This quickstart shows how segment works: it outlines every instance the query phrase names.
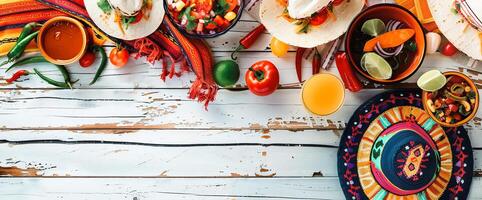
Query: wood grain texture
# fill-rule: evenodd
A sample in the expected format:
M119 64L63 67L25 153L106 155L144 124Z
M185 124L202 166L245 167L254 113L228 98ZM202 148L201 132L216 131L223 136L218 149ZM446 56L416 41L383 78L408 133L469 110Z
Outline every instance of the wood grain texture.
M336 113L326 117L314 116L308 113L300 102L299 89L287 89L279 90L267 97L258 97L247 91L236 91L220 90L216 99L209 107L209 112L205 111L200 104L187 98L185 89L81 89L77 90L13 90L0 92L0 129L110 129L114 128L147 129L289 129L293 130L308 129L342 129L354 111L364 102L385 90L377 89L365 90L358 93L346 93L345 102L341 109ZM480 109L476 119L469 123L468 127L480 128L481 114Z
M89 200L93 199L112 200L175 199L206 200L234 199L239 200L255 199L260 200L274 199L279 200L339 200L344 199L337 177L319 177L317 178L206 178L201 179L191 178L110 178L106 179L96 178L0 178L0 196L9 199L68 200ZM473 178L471 189L468 200L481 199L482 193L478 188L482 187L482 178Z
M14 176L105 176L116 177L120 176L167 177L241 177L271 176L280 177L310 177L314 176L337 177L337 168L336 164L339 139L341 132L333 130L320 131L316 130L293 131L281 130L203 130L93 130L87 131L45 130L39 131L13 130L3 132L0 136L0 167L0 174ZM475 160L474 164L475 176L482 176L482 161L476 158L482 156L482 143L478 136L482 131L478 129L469 131L473 142Z

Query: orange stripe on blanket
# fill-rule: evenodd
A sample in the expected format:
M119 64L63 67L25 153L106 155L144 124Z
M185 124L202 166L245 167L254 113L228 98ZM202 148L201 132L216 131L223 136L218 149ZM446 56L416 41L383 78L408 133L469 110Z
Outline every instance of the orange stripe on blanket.
M18 13L33 11L40 10L50 9L49 7L37 2L34 0L28 0L18 1L7 3L4 2L0 3L0 16L3 16Z
M28 12L22 13L3 16L0 19L0 27L1 27L18 24L25 24L30 22L34 22L45 21L54 17L59 16L66 16L66 14L56 10L48 9L50 10L45 10Z

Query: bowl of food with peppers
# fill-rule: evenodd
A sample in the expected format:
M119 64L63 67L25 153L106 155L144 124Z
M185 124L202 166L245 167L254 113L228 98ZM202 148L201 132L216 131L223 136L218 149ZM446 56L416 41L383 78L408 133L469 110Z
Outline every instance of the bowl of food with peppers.
M479 103L479 94L475 85L471 79L462 73L452 71L443 73L444 78L441 82L446 83L440 88L435 88L430 91L424 90L422 95L423 105L425 110L434 121L445 127L457 127L462 125L473 119L478 111ZM419 85L424 83L418 83Z
M346 52L351 65L361 75L371 81L384 84L397 83L406 79L415 73L420 67L425 56L426 46L426 41L424 32L421 24L415 16L408 10L400 6L392 4L378 4L368 8L359 14L352 22L348 30L345 45Z
M237 22L240 18L244 7L244 0L164 0L164 8L169 19L179 30L189 37L200 38L212 38L223 34L230 30Z

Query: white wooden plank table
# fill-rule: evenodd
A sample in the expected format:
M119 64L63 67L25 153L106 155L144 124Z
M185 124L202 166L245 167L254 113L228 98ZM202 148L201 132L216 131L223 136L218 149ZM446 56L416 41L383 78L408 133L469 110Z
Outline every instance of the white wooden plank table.
M286 86L267 97L256 97L247 90L242 76L235 91L221 89L215 102L210 104L208 112L204 111L202 105L187 98L187 92L194 74L163 82L159 78L160 66L146 64L141 60L130 60L128 66L119 69L109 66L98 83L93 86L88 85L97 68L84 69L75 64L69 67L74 80L80 79L73 90L62 90L51 87L33 75L23 81L8 85L3 81L12 74L0 74L0 199L235 199L344 199L337 177L336 154L339 140L347 121L358 106L373 96L390 88L412 88L416 79L421 73L433 69L461 71L472 77L482 90L482 68L468 69L464 67L466 60L462 55L452 58L435 55L429 55L418 73L404 83L388 86L368 84L366 89L358 93L347 92L344 106L335 114L325 117L313 116L305 111L299 100L300 86ZM270 36L266 33L251 49L240 53L238 62L243 74L251 64L262 59L270 60L279 68L282 84L295 83L294 51L290 51L285 58L276 58L270 52L268 46ZM228 33L218 38L207 40L213 49L216 60L227 59L241 37L259 24L245 14L240 22ZM475 119L467 125L474 149L475 163L475 175L470 195L470 199L482 199L482 191L477 189L482 186L482 115L480 112ZM44 65L38 67L54 78L61 78L50 66ZM304 77L309 77L311 70L309 62L305 62ZM328 72L337 74L336 67L331 67Z

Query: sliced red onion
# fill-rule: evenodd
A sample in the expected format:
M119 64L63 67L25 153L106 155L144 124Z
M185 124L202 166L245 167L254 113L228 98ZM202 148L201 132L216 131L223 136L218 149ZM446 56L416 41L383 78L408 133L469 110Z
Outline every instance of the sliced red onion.
M405 44L398 45L400 46L395 47L395 50L393 52L389 52L382 48L379 42L377 42L374 49L375 49L375 52L384 58L386 58L398 55L402 50L404 45Z
M400 28L404 25L403 23L397 20L390 20L387 24L385 30L387 32L399 29Z

